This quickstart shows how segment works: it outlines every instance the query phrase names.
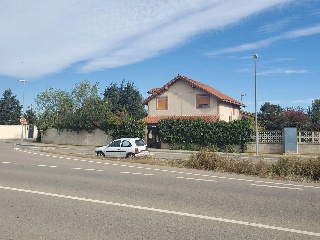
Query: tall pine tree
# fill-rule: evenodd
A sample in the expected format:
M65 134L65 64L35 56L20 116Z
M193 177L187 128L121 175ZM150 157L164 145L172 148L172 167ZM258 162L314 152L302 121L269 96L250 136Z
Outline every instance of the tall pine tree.
M11 89L8 89L4 91L3 96L0 100L0 125L13 125L20 124L21 111L22 107L20 104L19 100L17 99L15 95L13 95Z

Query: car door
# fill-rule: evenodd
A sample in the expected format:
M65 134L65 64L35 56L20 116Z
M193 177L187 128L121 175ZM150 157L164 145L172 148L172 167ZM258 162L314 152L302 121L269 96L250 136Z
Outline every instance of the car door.
M123 140L121 144L120 153L119 152L121 158L122 157L127 157L127 154L131 152L132 152L132 145L130 141L128 140Z
M121 140L116 140L112 142L106 147L105 151L105 155L107 156L114 157L120 157L120 152Z

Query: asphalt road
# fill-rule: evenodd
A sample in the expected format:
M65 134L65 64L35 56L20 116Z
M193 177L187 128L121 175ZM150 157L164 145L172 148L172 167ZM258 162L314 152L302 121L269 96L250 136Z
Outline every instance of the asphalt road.
M0 239L202 239L320 239L320 184L276 181L229 174L137 164L107 160L79 158L51 154L19 148L10 143L0 142Z

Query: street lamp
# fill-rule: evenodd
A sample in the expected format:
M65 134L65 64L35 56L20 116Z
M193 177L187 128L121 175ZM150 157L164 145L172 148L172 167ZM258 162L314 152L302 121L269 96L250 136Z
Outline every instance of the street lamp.
M258 155L258 146L259 136L258 127L257 110L257 86L256 75L257 77L256 70L256 60L258 57L258 55L256 54L252 54L252 56L254 59L254 73L255 89L255 124L256 140L256 155Z
M22 107L22 118L24 118L24 110L25 106L24 102L25 88L25 84L26 80L25 79L21 79L17 81L22 82L23 82L23 92ZM23 135L24 125L25 124L21 123L22 127L21 134L21 146L23 142Z

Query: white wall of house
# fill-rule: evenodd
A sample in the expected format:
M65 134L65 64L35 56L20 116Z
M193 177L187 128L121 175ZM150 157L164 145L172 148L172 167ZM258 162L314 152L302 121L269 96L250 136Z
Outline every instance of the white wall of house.
M210 95L210 108L196 108L196 98L197 94L204 94L204 92L197 88L192 88L190 84L189 84L184 81L178 81L167 89L163 94L157 97L168 97L168 110L157 110L157 98L152 99L148 104L148 116L175 116L198 115L219 115L221 120L229 121L229 116L234 115L236 120L240 118L240 111L239 107L229 103L219 101L216 97Z
M229 121L231 116L233 116L234 120L240 118L240 109L233 105L225 102L220 102L219 107L219 112L220 120Z
M31 126L27 125L23 125L23 127L20 125L0 125L0 139L19 139L21 138L21 134L23 131L23 138L28 138L29 128ZM37 129L34 125L34 129L33 136L30 137L32 138L36 138L37 136Z
M197 88L192 88L189 84L183 81L177 81L176 83L169 87L167 91L158 96L168 96L168 110L157 110L157 98L152 99L148 104L148 116L172 116L177 115L175 116L196 115L218 115L217 101L216 97L210 96L210 108L206 108L198 109L196 107L196 95L205 93Z

